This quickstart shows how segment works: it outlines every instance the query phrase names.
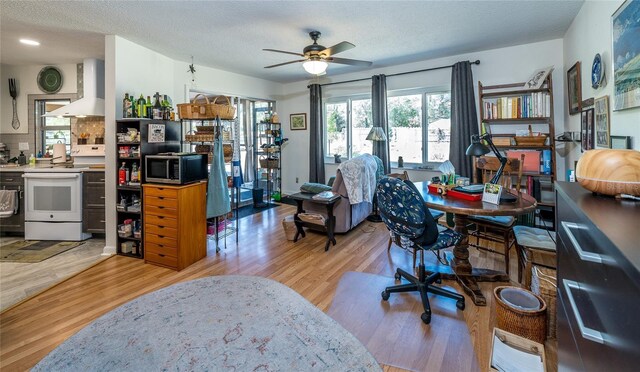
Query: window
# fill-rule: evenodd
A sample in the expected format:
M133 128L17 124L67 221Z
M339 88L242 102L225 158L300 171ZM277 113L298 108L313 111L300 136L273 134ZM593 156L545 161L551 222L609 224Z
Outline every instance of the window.
M398 157L402 156L405 164L420 165L448 161L450 138L450 92L443 90L429 90L423 89L400 92L389 92L387 103L389 126L388 136L391 162L396 165ZM350 158L365 153L372 153L372 143L366 139L372 125L371 102L370 98L358 97L329 99L324 103L325 113L325 146L327 161L333 161L333 154L339 154L344 158Z
M36 119L38 123L40 142L40 146L38 149L43 155L48 152L52 155L53 148L53 144L60 143L66 143L66 152L70 154L71 140L70 118L50 117L41 117L45 114L70 103L70 100L36 100Z

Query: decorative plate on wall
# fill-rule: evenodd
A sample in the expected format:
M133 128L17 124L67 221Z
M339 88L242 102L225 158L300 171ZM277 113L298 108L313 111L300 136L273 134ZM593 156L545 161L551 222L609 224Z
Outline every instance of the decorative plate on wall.
M39 73L37 79L37 83L39 88L44 92L50 94L54 94L58 92L62 88L63 79L61 71L57 68L53 66L45 66Z
M604 86L604 79L605 73L602 59L599 53L595 55L592 66L591 81L592 79L592 88L596 89Z

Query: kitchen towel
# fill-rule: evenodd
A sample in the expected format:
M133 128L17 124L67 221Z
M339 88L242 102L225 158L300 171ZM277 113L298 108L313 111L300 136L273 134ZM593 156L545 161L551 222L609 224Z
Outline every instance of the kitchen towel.
M18 197L18 192L15 190L0 190L0 218L7 218L13 215L18 213L18 208L19 204Z

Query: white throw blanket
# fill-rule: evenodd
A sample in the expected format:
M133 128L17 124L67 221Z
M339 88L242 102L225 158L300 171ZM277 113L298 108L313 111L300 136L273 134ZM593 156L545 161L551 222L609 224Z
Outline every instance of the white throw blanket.
M350 204L357 204L364 201L372 203L377 180L376 179L377 163L373 155L368 154L364 154L343 162L342 162L338 168L341 172L343 181L345 185L350 202Z
M19 204L17 198L18 198L18 194L16 190L0 190L0 218L6 218L10 217L18 212L18 208Z

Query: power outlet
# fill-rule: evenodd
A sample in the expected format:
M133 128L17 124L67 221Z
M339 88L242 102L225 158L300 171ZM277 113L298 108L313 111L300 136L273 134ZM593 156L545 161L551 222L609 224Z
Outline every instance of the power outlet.
M299 180L297 176L295 179L295 183L298 184L299 182Z

